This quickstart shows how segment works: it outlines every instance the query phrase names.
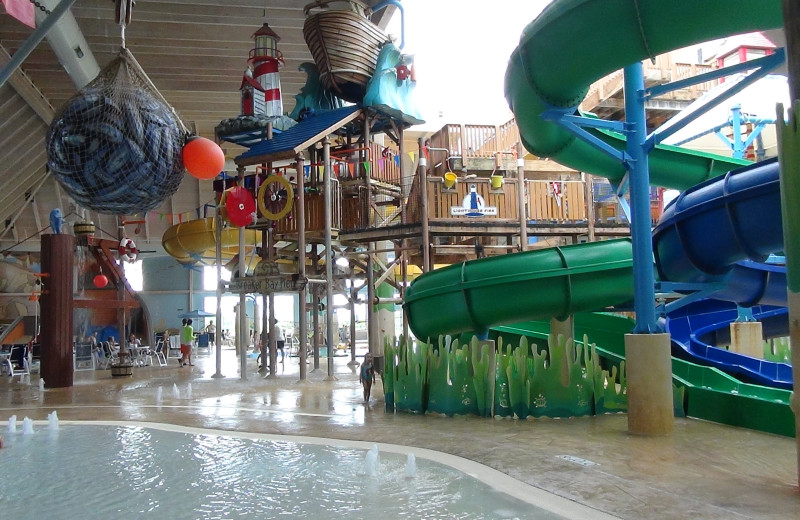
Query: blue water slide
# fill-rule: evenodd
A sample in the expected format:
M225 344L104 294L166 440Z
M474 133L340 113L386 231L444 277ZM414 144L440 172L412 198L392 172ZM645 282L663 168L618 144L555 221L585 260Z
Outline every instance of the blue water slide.
M769 361L739 354L711 345L721 338L727 338L729 334L729 324L738 318L737 304L718 300L707 299L691 303L668 315L667 322L667 329L671 335L673 356L684 360L717 368L749 382L782 389L792 389L792 368L789 364ZM752 308L753 317L762 323L764 337L778 337L788 335L788 312L786 307L760 305Z
M725 281L736 267L740 274L749 265L736 263L746 260L763 263L771 253L782 251L783 241L780 202L779 167L777 158L731 171L722 177L704 182L685 191L668 205L653 232L653 247L658 275L662 281L693 283ZM741 303L752 301L752 290L746 295L737 295L734 290L727 299ZM740 302L738 296L744 296Z
M737 306L751 307L756 320L786 314L786 267L763 263L771 253L781 252L783 245L779 183L779 164L774 159L732 171L722 177L702 183L682 193L666 208L653 233L653 247L658 276L663 281L687 283L721 282L724 287L710 295L715 300L704 300L684 307L668 316L668 329L676 346L672 355L718 368L764 385L782 388L792 388L791 365L765 361L711 346L699 338L728 325L738 317Z

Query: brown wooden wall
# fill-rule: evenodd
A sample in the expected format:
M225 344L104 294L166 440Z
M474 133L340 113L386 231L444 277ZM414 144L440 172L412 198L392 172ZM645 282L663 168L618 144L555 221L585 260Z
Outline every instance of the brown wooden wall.
M486 219L519 219L519 214L517 190L517 179L505 179L503 188L499 190L492 190L489 179L483 178L468 179L464 180L460 179L452 189L445 189L442 177L433 177L428 179L428 215L430 219L469 220L473 217L459 216L451 216L450 210L451 206L461 206L464 198L470 191L470 186L475 184L477 193L483 197L486 206L492 206L497 207L498 213L497 217L487 215Z
M585 194L585 183L580 181L528 181L528 218L534 220L561 221L581 221L587 218Z

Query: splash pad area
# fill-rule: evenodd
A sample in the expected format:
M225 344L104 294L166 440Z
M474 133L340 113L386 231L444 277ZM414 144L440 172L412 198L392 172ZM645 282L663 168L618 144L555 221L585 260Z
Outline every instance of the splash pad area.
M672 518L728 519L735 516L779 519L796 517L798 504L795 488L791 485L795 473L793 439L702 421L678 418L673 437L644 438L627 434L627 417L623 414L570 418L489 419L470 415L449 417L437 414L386 413L382 384L373 385L373 400L365 405L356 370L336 357L334 381L327 381L326 370L309 370L308 381L300 383L296 357L279 366L277 378L265 379L255 376L256 360L248 360L248 381L241 381L237 374L238 360L232 350L223 349L223 379L214 379L214 355L198 355L195 367L143 367L128 378L114 378L105 370L77 372L73 388L38 389L39 378L0 378L0 433L7 447L0 450L0 464L9 468L11 441L6 420L16 414L17 441L47 444L51 438L48 416L56 409L60 423L59 438L75 420L131 428L154 426L205 435L217 434L305 443L315 442L358 450L355 467L358 472L373 444L378 444L382 464L386 464L392 446L401 451L391 474L404 483L408 451L415 454L418 468L424 458L452 466L472 476L494 479L491 484L517 497L516 492L543 497L535 503L544 508L549 498L581 509L560 516L595 519L604 513L620 518L642 520ZM51 471L59 477L58 486L78 477L77 471L45 459L37 472ZM173 493L153 493L151 498L174 500L176 509L183 499ZM25 416L33 420L34 436L21 435ZM4 504L15 487L0 486L0 499ZM149 451L149 442L128 444L128 450ZM356 475L358 486L371 478ZM47 493L60 492L61 487L48 487Z
M43 422L24 418L18 428L16 415L9 418L4 429L6 441L0 459L6 469L0 476L0 494L8 517L22 518L31 512L30 503L37 502L37 515L71 518L100 517L124 513L164 519L219 518L247 515L264 518L285 515L324 518L373 518L382 514L394 518L503 518L552 520L590 514L594 519L611 517L551 495L476 463L432 451L354 441L345 442L326 439L225 432L151 423L103 422L70 422L60 425L55 411ZM71 476L65 480L62 471L52 471L54 459ZM49 489L47 501L36 500L42 489Z

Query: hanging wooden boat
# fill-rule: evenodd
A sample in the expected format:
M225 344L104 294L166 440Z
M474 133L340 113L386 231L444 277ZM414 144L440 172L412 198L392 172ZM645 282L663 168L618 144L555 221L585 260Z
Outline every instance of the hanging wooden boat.
M368 19L365 13L367 6L359 0L319 0L305 6L304 10L306 17L303 28L304 37L320 73L320 79L323 86L344 100L356 103L362 100L366 90L366 85L374 74L380 47L390 39L385 33ZM328 4L335 4L334 9Z

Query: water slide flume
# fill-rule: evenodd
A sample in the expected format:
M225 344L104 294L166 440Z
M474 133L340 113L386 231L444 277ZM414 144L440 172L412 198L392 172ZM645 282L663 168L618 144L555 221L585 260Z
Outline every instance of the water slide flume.
M181 263L188 265L199 263L214 265L216 256L216 238L215 217L201 218L174 225L167 229L162 238L162 245L167 253ZM228 227L222 230L221 244L223 261L229 260L238 253L238 228ZM261 243L261 231L245 230L245 242L248 252Z
M626 66L678 48L734 34L782 27L781 0L706 0L699 2L694 0L555 0L523 31L518 48L511 55L505 78L505 96L516 118L522 142L528 151L540 157L549 157L565 166L605 177L614 182L620 182L627 171L619 161L576 137L544 115L548 110L561 109L576 113L592 82ZM746 161L659 144L649 155L651 184L682 190L746 164ZM625 149L625 140L621 134L593 130L593 134L617 149Z
M500 324L553 317L567 318L572 313L595 310L632 301L633 293L632 249L630 239L619 239L574 246L559 247L492 257L456 264L424 274L415 280L405 293L404 305L410 326L416 337L424 339L466 331L484 333L491 327Z

